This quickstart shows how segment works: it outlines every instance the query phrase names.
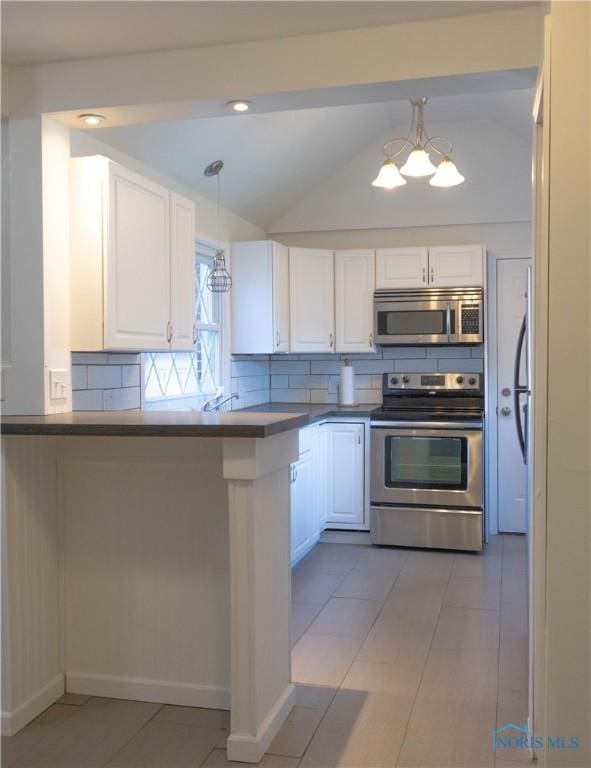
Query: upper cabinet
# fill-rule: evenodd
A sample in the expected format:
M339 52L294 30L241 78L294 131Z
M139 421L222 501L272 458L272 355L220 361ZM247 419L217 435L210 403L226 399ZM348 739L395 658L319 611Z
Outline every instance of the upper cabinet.
M461 287L483 285L484 262L484 250L482 244L458 246L440 246L425 248L402 248L380 249L376 250L376 288L383 289L416 288L436 286Z
M415 288L421 286L427 286L428 276L428 249L421 247L411 248L384 248L376 250L376 288L381 289Z
M289 248L290 274L290 351L295 352L335 352L334 306L334 255L333 251L319 249Z
M373 293L375 289L375 252L371 250L342 250L335 252L335 305L336 351L341 353L370 352L375 350L373 342Z
M429 248L429 276L430 284L436 286L462 287L469 286L483 286L484 259L483 246L478 244L476 245L452 246L441 246Z
M194 279L194 207L192 202L183 198L102 156L92 156L71 160L71 215L70 219L72 312L71 321L72 349L77 350L146 350L193 349Z
M287 247L273 241L253 241L249 242L237 242L232 245L231 269L233 280L231 292L232 312L232 353L237 354L264 354L289 352L289 255Z

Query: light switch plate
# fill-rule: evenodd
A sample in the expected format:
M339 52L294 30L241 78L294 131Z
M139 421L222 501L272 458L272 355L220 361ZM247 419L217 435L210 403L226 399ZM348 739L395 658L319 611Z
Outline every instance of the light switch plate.
M68 379L68 371L65 369L50 369L49 374L50 398L52 400L66 400L68 392L68 387L67 383Z

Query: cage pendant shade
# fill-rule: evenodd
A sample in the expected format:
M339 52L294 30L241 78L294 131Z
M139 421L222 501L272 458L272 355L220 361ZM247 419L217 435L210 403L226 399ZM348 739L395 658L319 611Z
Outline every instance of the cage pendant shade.
M442 188L457 186L465 181L465 177L459 173L454 163L449 156L445 156L442 160L437 168L436 172L429 181L430 185Z
M213 293L224 293L230 291L232 284L232 279L226 267L224 251L218 250L214 258L212 268L207 277L207 288Z
M402 177L394 161L388 158L382 165L377 176L372 182L372 186L384 189L390 190L406 184L406 180Z

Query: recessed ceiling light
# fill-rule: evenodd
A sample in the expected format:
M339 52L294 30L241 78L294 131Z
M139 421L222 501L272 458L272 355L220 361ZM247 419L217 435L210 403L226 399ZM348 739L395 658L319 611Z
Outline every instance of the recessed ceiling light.
M97 114L92 114L88 113L86 114L82 114L77 117L88 126L95 126L106 120L104 116Z
M236 100L227 102L227 106L231 108L237 112L245 112L249 110L250 106L250 102L242 100Z

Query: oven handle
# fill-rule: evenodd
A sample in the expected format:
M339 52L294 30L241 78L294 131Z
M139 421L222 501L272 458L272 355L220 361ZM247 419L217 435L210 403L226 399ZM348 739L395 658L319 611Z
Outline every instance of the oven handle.
M370 428L396 428L448 430L450 429L459 430L463 429L480 430L484 427L482 421L422 421L370 421Z

